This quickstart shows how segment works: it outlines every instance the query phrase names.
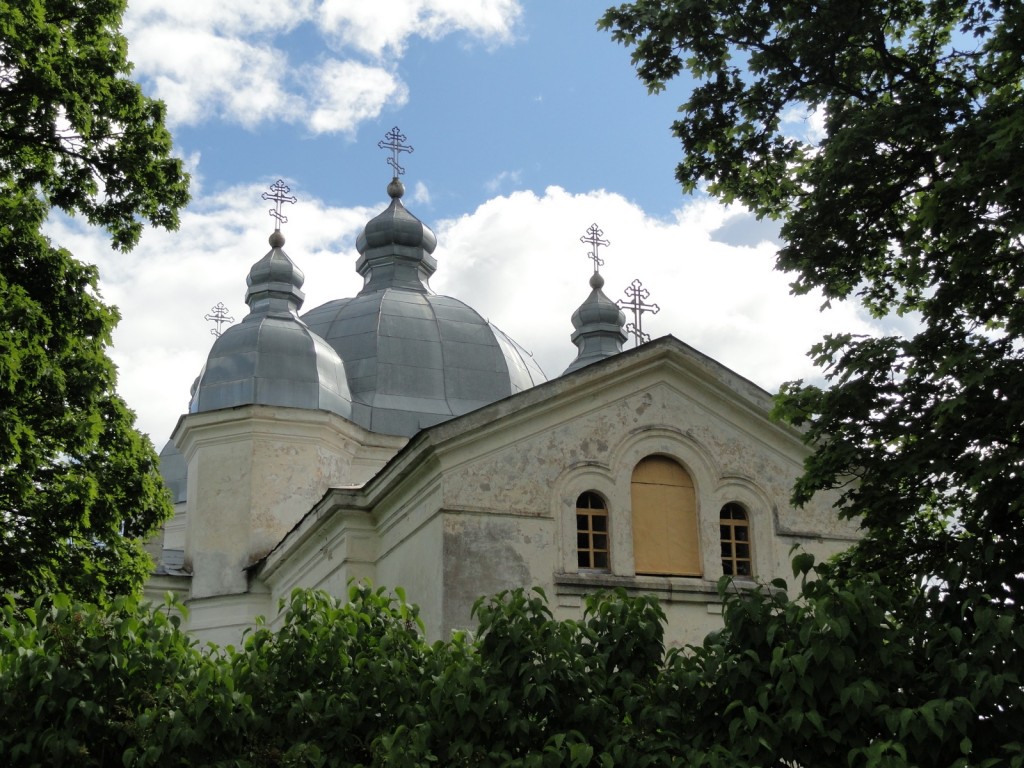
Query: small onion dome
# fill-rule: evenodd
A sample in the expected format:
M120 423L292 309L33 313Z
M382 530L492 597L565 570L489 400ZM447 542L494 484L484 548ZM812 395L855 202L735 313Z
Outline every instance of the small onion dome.
M624 331L625 315L617 305L605 296L603 292L604 279L597 271L590 278L591 293L572 316L571 321L574 328L571 339L578 349L577 357L562 374L568 374L592 363L620 353L627 337Z
M360 255L355 268L364 279L364 287L360 295L391 287L422 292L429 291L428 280L438 266L432 255L437 243L435 234L405 208L401 201L404 191L403 183L395 177L387 187L391 202L387 209L369 221L357 239L356 246Z
M283 250L284 236L276 230L270 239L271 250L251 268L247 281L246 302L251 310L242 322L227 329L214 343L203 371L193 388L190 412L205 412L252 404L330 411L347 418L351 417L351 400L344 366L336 351L298 318L298 311L304 299L301 287L305 277Z

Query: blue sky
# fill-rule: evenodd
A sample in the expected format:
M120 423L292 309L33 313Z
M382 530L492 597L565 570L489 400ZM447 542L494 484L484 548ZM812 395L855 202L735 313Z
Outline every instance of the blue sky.
M187 407L190 388L214 340L204 316L219 301L241 320L247 269L265 253L273 223L259 194L282 177L300 202L286 209L286 251L306 274L304 310L359 291L354 240L367 220L384 208L391 171L377 143L392 126L400 126L415 152L402 155L407 207L437 233L439 270L430 283L434 291L463 299L531 351L550 378L559 374L575 356L569 318L586 296L592 266L580 237L596 222L612 245L602 250L606 295L617 300L632 280L640 278L662 310L643 321L652 336L674 335L769 390L790 379L815 376L804 353L824 332L878 330L856 307L841 305L822 316L819 297L790 297L787 276L773 271L774 227L708 199L683 196L673 176L680 150L669 129L687 89L684 81L650 97L629 64L629 52L594 25L607 3L576 0L221 0L214 4L168 0L130 0L125 29L136 76L149 94L165 100L177 151L193 172L193 199L177 233L148 231L131 255L111 253L103 235L72 221L53 220L52 235L81 258L99 264L103 296L123 313L111 355L120 368L120 390L159 449ZM817 121L811 116L793 115L792 134L814 141Z

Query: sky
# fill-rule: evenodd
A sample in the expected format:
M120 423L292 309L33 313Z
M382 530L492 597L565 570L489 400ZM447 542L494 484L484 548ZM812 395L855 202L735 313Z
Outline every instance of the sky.
M285 250L305 275L303 311L358 292L355 241L366 222L386 207L390 155L377 144L396 126L414 149L401 155L406 207L438 235L433 291L463 300L521 344L553 379L575 358L570 316L588 295L593 265L581 237L596 223L609 243L599 250L607 297L621 300L632 281L639 279L660 311L642 316L643 330L654 338L671 334L771 392L786 380L819 377L805 353L829 332L875 333L881 329L853 304L839 304L822 314L820 296L793 297L787 288L792 278L773 269L778 233L773 225L699 195L684 196L673 175L682 152L670 129L689 85L681 80L653 97L637 79L627 50L595 26L608 0L219 0L215 4L174 0L130 0L124 26L135 76L148 95L165 100L176 151L192 173L192 199L176 232L149 229L131 254L114 253L105 234L75 220L55 219L49 224L52 239L100 269L102 297L122 313L110 355L119 368L119 390L137 416L137 425L161 448L188 405L190 388L215 340L206 316L221 301L235 322L245 317L245 279L251 265L266 253L274 222L261 195L282 178L298 202L284 208ZM794 116L792 134L813 139L820 127L813 116Z

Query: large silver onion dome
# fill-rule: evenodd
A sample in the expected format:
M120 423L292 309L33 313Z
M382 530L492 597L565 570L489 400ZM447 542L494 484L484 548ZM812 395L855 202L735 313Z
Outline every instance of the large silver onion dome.
M352 399L352 420L373 432L410 436L423 429L516 393L547 380L539 367L522 348L461 301L432 293L427 282L436 269L434 233L407 210L400 201L405 189L397 177L387 186L391 201L387 209L368 223L356 243L360 255L356 267L365 285L356 297L329 302L305 314L302 318L312 331L326 340L345 362Z
M270 239L271 250L253 266L247 279L246 302L251 310L240 324L228 328L214 343L203 371L194 386L189 412L204 412L251 404L326 410L351 419L352 409L345 368L337 352L300 320L297 314L304 298L301 287L305 277L283 250L284 236L276 230Z

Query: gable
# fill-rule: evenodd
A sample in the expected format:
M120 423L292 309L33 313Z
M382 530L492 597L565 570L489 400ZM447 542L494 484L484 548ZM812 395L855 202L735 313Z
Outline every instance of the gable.
M620 586L652 593L705 617L690 627L705 627L717 596L715 583L727 570L740 578L768 579L789 574L790 549L797 543L821 556L842 549L857 535L855 525L838 521L828 498L796 511L788 496L808 451L797 432L768 418L771 398L752 384L671 338L592 366L420 433L364 487L331 491L271 557L265 573L283 583L299 583L278 571L328 572L337 584L352 576L371 578L375 583L404 587L413 601L431 608L423 614L439 617L435 632L470 625L470 609L476 597L518 586L543 586L562 608L571 609L588 590ZM636 524L640 496L632 493L635 468L651 456L675 463L691 485L686 522ZM578 501L588 493L603 501L607 516L595 548L592 530L579 530ZM664 549L656 565L645 565L644 537L655 538L670 528L681 543ZM588 552L602 550L601 568L578 555L581 540ZM722 522L724 509L734 511L744 523ZM352 554L355 526L362 542L358 557ZM686 552L687 563L672 563L673 552ZM296 546L305 541L306 555L293 557ZM654 499L675 499L672 490Z

